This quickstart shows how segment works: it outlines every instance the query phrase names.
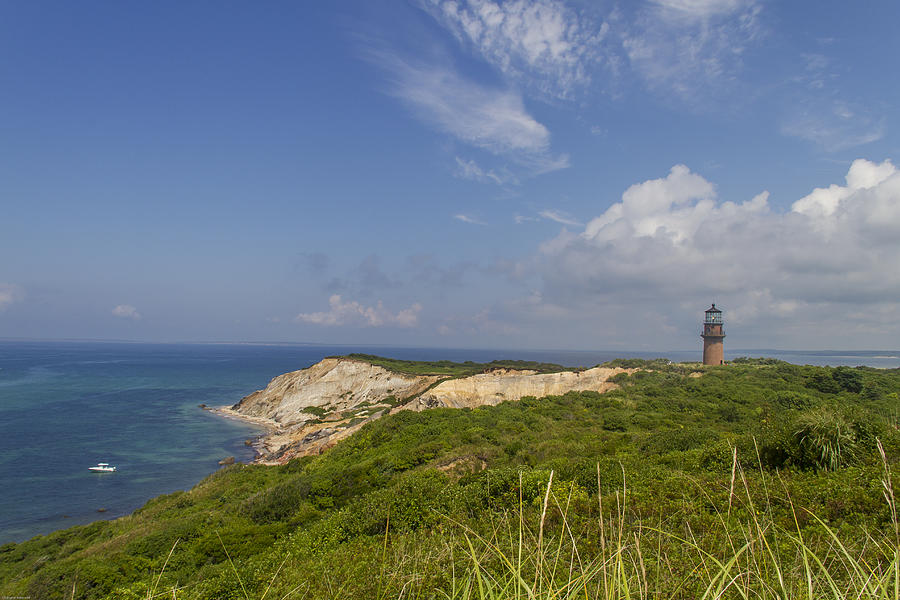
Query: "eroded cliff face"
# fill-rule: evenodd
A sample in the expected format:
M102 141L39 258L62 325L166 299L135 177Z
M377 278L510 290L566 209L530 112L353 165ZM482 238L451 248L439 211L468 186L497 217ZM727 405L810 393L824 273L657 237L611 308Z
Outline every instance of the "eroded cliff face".
M358 409L358 416L373 407L389 408L421 392L438 380L438 376L417 376L398 374L362 361L339 358L326 358L309 368L284 374L273 379L266 388L249 395L232 407L238 413L267 420L273 425L282 427L316 420L328 414L337 414Z
M604 392L617 386L608 379L616 374L630 370L599 367L587 370L542 374L532 371L499 369L463 378L399 374L363 361L346 358L328 358L306 369L284 374L273 379L266 388L249 395L230 408L219 409L222 413L254 421L269 428L269 433L261 438L256 446L262 463L283 463L294 457L319 453L352 434L367 423L388 413L403 410L419 411L434 407L472 408L530 396L539 397L586 390Z
M557 395L576 390L588 390L604 392L617 386L606 380L625 369L598 367L582 371L570 371L546 374L538 374L533 371L494 371L463 378L444 381L418 396L410 402L395 410L403 409L420 410L437 407L464 408L485 405L495 405L507 400L516 401L526 396L542 397L549 395Z

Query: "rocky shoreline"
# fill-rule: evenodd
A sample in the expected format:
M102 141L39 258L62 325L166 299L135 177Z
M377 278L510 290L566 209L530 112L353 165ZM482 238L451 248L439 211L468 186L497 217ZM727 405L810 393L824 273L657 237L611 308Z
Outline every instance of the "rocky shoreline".
M266 454L265 443L265 439L280 428L275 423L269 419L244 415L236 411L229 405L206 408L212 413L218 415L224 418L236 420L264 427L266 431L248 439L250 447L255 451L256 455L252 462L256 463L265 464L261 459Z

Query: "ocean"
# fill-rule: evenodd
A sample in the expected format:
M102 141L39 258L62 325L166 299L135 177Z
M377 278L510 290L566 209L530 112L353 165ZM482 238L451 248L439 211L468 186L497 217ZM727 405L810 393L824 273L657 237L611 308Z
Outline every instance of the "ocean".
M662 355L674 361L699 360L700 352L608 352L435 349L383 347L231 344L149 344L98 342L38 342L0 341L0 491L0 544L23 540L58 529L128 514L155 496L191 487L218 468L218 461L233 455L239 462L252 460L254 451L243 443L262 431L254 426L217 416L198 407L229 405L265 385L275 375L309 366L326 356L360 352L405 359L485 362L501 358L553 362L569 366L591 366L616 357L654 358ZM769 350L727 352L726 359L742 355L774 357L800 364L865 365L886 368L900 368L900 352L789 352ZM105 461L118 467L116 473L91 473L87 467Z

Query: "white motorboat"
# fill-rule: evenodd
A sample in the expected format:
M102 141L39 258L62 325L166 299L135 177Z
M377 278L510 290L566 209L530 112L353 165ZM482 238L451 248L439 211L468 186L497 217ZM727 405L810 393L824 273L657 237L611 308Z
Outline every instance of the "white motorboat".
M107 463L100 462L95 466L89 467L89 470L95 472L115 472L117 467L112 466Z

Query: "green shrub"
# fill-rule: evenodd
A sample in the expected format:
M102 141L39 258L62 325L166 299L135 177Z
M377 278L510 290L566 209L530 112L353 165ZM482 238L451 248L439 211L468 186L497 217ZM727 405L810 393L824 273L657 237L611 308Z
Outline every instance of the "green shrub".
M830 394L838 394L842 389L840 383L834 379L828 371L823 370L819 370L809 375L806 381L806 386L811 389Z
M835 368L832 372L832 377L843 390L853 393L858 393L862 391L863 387L863 378L860 370L842 366Z
M809 468L832 471L854 462L858 448L855 429L851 423L835 410L826 407L803 414L798 418L793 436L795 444L795 454L793 458L796 465L802 468Z
M781 408L792 409L802 409L812 406L815 402L815 398L808 394L800 392L784 390L776 392L770 396L770 401L777 406Z
M768 366L772 366L786 364L788 364L778 359L764 357L756 358L743 356L734 359L730 362L736 365L747 365Z
M733 403L728 403L718 407L717 413L719 417L723 422L730 423L737 423L740 419L740 415L737 406Z
M629 374L625 372L621 372L609 378L607 381L616 384L620 385L624 385L628 383L630 378Z
M619 410L611 410L604 413L603 417L602 428L607 431L620 432L627 431L630 420L630 416L627 412Z
M621 358L605 362L601 366L609 368L643 369L654 370L665 369L673 364L669 359L663 358L652 359L626 358Z
M506 467L484 471L461 479L459 483L462 487L461 498L470 514L477 515L487 508L512 508L518 505L521 496L522 503L529 504L542 497L550 474L550 470Z
M309 481L301 477L289 480L259 492L244 501L241 506L241 512L257 523L263 524L286 520L295 514L310 494L311 488Z
M691 427L657 431L649 435L641 446L648 453L661 455L673 451L685 451L700 447L709 443L717 437L715 433L705 428Z
M734 446L728 440L722 439L708 440L701 448L698 463L699 467L706 470L716 472L724 472L728 471L733 467L734 459Z

